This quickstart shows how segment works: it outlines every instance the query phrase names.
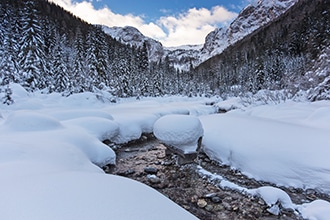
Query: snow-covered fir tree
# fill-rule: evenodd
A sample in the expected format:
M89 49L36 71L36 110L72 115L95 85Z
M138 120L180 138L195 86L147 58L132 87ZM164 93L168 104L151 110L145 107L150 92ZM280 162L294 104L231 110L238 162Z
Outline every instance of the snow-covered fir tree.
M40 16L40 12L36 9L37 5L37 1L28 0L25 2L25 6L22 12L21 23L22 27L21 32L21 38L19 44L20 48L19 59L20 69L22 76L22 84L29 90L35 90L43 87L45 82L44 78L45 68L44 42L42 26L42 17Z

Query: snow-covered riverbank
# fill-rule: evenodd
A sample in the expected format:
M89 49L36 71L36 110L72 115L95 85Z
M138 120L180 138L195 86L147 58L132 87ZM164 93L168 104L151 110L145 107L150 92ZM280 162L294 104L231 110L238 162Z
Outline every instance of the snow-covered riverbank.
M330 194L329 181L330 161L326 159L330 148L329 127L330 113L330 101L310 103L298 103L289 101L281 104L250 107L220 115L214 114L217 109L205 103L217 102L221 104L219 99L171 97L122 100L115 104L103 98L103 102L91 93L78 94L66 97L56 94L45 95L41 94L29 94L17 85L12 85L14 105L1 105L0 130L0 165L2 186L0 190L0 208L4 219L89 219L93 216L98 219L107 219L112 216L118 219L130 219L140 216L144 219L195 219L192 215L150 188L127 179L104 175L99 167L109 163L115 163L115 153L101 142L105 139L110 139L115 142L122 143L139 138L143 132L152 132L154 121L167 114L188 114L199 116L204 128L203 144L208 155L241 171L251 177L281 185L315 189ZM314 203L301 205L298 209L304 217L320 219L329 215L330 210L328 202L322 200L322 209ZM143 199L143 203L122 201L117 195L127 193L133 198L154 197L149 200ZM145 206L155 211L151 212L146 211Z

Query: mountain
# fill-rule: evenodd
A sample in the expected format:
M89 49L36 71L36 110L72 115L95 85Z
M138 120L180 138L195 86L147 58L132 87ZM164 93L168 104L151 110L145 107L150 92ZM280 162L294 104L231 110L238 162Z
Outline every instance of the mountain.
M121 43L139 48L143 47L143 44L145 44L148 52L149 62L158 62L165 59L167 57L169 61L172 66L178 69L186 69L185 67L187 63L197 62L196 58L199 58L200 51L203 46L201 45L185 45L177 47L168 48L163 46L160 42L148 37L144 36L137 28L129 26L121 27L112 27L102 26L103 31L107 34Z
M167 56L171 65L178 69L187 71L203 62L211 57L221 53L227 47L242 39L249 34L272 21L282 14L299 0L255 0L255 2L249 5L240 12L238 16L228 27L218 28L213 31L206 36L204 45L196 45L192 46L188 45L184 45L180 47L170 48L163 48L161 43L145 36L134 27L103 27L103 31L123 43L140 47L142 46L143 42L147 42L150 61L159 61L160 58L165 59Z
M103 31L118 41L122 43L126 44L140 48L144 46L142 45L145 43L148 53L149 61L153 62L157 62L163 57L164 53L164 49L161 43L151 38L144 36L139 30L135 28L130 26L122 27L112 27L102 26Z
M272 21L282 14L299 0L259 0L254 3L249 5L241 11L236 19L226 28L218 28L213 31L206 36L204 47L202 49L202 61L204 61L208 58L221 53L224 49L238 41L242 39L249 34L261 27Z
M219 90L219 93L247 94L249 92L256 93L261 90L272 91L285 90L288 97L292 97L302 91L308 91L310 100L330 99L330 75L329 62L330 52L329 48L330 44L330 14L328 10L330 6L329 0L300 0L285 12L269 23L259 28L225 49L219 54L212 57L199 65L194 71L193 75L196 77L194 81L203 83L210 82L209 86L211 90ZM280 97L271 97L276 100Z
M84 91L99 92L105 90L117 97L175 95L219 95L256 93L261 90L285 90L288 97L298 94L300 90L310 92L309 100L330 99L329 47L330 43L330 6L328 0L290 0L258 1L244 9L228 28L216 30L209 34L203 46L187 46L176 48L163 48L161 43L144 36L135 28L107 28L87 23L46 0L2 0L0 4L0 76L0 91L11 83L18 83L30 91L40 90L46 93L59 92L65 95Z

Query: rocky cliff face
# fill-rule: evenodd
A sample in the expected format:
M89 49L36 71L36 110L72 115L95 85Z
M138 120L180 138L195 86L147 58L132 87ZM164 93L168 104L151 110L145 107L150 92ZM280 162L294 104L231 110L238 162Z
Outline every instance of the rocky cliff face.
M217 28L206 37L204 46L201 51L203 61L215 55L219 54L226 48L230 45L240 40L257 29L265 25L275 19L287 10L299 0L259 0L249 5L241 11L236 19L226 28Z
M122 43L132 45L130 46L142 47L145 42L147 47L148 53L149 61L153 62L157 62L158 61L163 57L164 53L164 49L161 43L151 38L144 36L139 30L135 28L130 26L122 27L111 27L103 26L102 28L105 33L108 34L115 39Z

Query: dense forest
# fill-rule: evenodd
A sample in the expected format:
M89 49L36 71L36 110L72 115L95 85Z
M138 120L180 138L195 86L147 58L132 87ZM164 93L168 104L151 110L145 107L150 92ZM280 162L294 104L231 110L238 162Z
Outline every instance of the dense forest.
M157 96L167 94L198 95L210 95L231 93L240 94L248 92L254 93L261 89L276 90L288 90L292 95L299 90L311 90L310 100L329 98L330 82L328 62L330 39L330 33L329 0L301 0L283 15L266 26L259 29L240 41L226 49L223 53L208 60L196 68L186 72L174 69L167 57L157 62L149 62L148 57L148 52L146 43L140 48L122 44L103 32L101 27L89 24L65 11L60 7L45 0L1 0L0 5L0 70L0 86L4 86L12 82L21 84L29 91L41 90L46 93L57 92L67 95L80 92L105 90L118 97L143 96Z
M1 0L0 5L0 19L4 22L0 22L0 72L0 85L5 85L11 82L19 83L29 91L42 90L46 92L60 92L66 95L73 93L106 89L114 95L121 97L144 95L149 96L160 95L171 92L173 87L178 88L178 82L175 69L170 67L166 59L155 63L149 63L147 49L145 44L140 48L124 45L113 39L102 31L101 27L89 24L62 9L58 6L45 0ZM176 80L165 75L165 71L168 76L174 76Z
M254 93L261 89L272 90L286 90L292 95L296 94L299 90L310 91L310 99L313 100L326 98L330 99L329 93L330 89L330 72L329 61L330 51L329 47L330 43L330 17L329 13L330 4L328 0L301 0L291 8L284 14L269 24L257 30L240 41L229 47L222 53L208 60L195 69L192 75L197 82L206 81L210 82L210 86L211 90L221 92L232 92L237 94L249 92Z

